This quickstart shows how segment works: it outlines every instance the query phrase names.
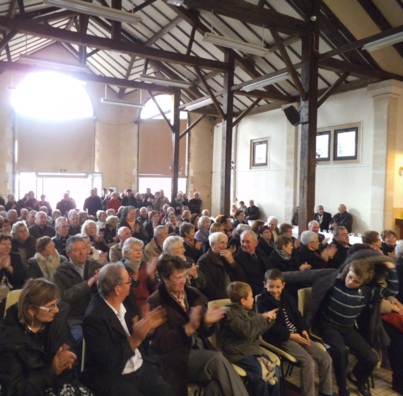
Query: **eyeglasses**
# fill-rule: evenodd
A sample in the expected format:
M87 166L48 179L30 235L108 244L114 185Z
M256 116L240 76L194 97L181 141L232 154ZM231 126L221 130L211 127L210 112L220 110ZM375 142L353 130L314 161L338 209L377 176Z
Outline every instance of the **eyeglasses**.
M131 285L133 281L134 280L130 277L129 277L127 282L123 282L119 284L121 285L125 285L126 284Z
M57 299L56 303L49 307L38 306L36 307L48 313L54 312L54 310L58 308L58 304L60 303L60 299L61 298Z

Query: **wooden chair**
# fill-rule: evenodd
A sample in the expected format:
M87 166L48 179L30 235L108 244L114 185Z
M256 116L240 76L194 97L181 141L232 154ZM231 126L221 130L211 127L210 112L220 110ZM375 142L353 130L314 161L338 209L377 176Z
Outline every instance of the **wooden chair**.
M20 289L10 291L7 295L6 300L4 314L4 318L6 315L7 309L11 306L18 302L20 295L22 290Z

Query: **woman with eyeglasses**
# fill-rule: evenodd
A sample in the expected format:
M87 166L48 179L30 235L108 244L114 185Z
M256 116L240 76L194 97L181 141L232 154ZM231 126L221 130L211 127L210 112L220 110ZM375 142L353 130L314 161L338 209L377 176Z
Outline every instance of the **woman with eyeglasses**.
M66 321L66 309L59 301L59 290L55 284L44 279L29 279L22 290L18 303L8 308L5 320L1 323L0 332L0 375L3 395L27 395L31 396L44 395L92 395L89 391L77 381L75 366L77 358L71 347L74 343Z

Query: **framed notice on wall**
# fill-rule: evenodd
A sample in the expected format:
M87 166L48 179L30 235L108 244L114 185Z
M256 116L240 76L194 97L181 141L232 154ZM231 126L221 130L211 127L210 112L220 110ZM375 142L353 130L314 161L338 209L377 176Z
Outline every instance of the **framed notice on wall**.
M268 152L269 140L270 139L266 138L264 139L260 139L252 140L251 143L251 167L253 168L266 167L268 166Z

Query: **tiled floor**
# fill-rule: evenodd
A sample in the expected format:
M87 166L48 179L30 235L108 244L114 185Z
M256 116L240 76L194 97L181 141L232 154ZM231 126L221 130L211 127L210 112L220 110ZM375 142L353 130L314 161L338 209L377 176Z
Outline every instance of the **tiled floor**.
M399 396L399 393L392 390L391 385L391 371L381 368L375 370L373 374L375 384L375 388L371 388L371 392L373 396ZM287 388L287 396L300 396L299 385L299 368L295 367L293 370L292 376L287 377L286 382L287 380L286 390ZM351 396L359 394L354 391L354 386L350 383L350 392ZM334 387L334 391L337 395L337 387Z

